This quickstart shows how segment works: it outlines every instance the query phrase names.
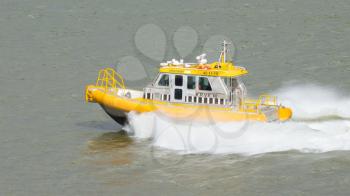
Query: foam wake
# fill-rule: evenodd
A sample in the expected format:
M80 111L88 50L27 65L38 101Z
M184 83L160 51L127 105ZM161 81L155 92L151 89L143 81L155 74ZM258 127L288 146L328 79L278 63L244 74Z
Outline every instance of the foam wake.
M314 85L306 85L302 86L292 86L283 88L271 94L277 95L282 104L291 107L293 110L293 117L297 119L328 119L350 119L350 98L345 96L330 88L325 87L321 87Z
M292 121L284 123L235 122L225 123L213 123L201 124L190 122L181 122L166 118L160 114L154 113L147 113L141 114L129 113L130 126L126 129L137 138L148 138L152 140L153 145L178 151L182 153L233 153L250 155L271 152L294 150L298 150L302 152L323 152L339 150L350 150L350 121L345 119L350 117L350 112L345 109L350 107L350 101L344 97L339 96L336 92L315 86L306 86L302 87L294 87L276 91L276 93L283 102L283 104L293 108L295 117L301 119L320 119L312 121ZM324 120L330 116L337 116L339 119Z

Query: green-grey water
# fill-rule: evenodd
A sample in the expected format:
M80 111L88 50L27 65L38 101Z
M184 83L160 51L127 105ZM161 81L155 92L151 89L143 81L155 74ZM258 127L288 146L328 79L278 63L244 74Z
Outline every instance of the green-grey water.
M177 54L172 42L174 33L180 26L191 26L198 34L198 47L185 60L193 59L201 51L201 47L212 35L224 35L232 39L236 47L236 63L247 67L251 72L245 79L248 89L254 94L278 89L289 83L314 84L337 90L342 95L350 94L350 33L350 2L346 0L325 1L300 0L274 1L224 1L161 1L157 0L137 1L87 1L1 0L0 5L0 78L0 195L215 195L349 195L350 191L350 152L337 150L323 153L307 153L292 150L259 154L251 156L236 154L195 154L181 155L169 149L154 147L150 139L143 140L132 137L123 132L118 132L121 128L104 113L98 105L84 103L84 88L86 84L93 83L101 66L117 63L123 56L133 56L146 65L149 82L156 75L156 67L150 66L155 62L141 53L135 45L134 35L140 27L146 24L155 24L164 30L167 40L165 59L170 59ZM143 81L128 81L129 86L140 89L145 85Z

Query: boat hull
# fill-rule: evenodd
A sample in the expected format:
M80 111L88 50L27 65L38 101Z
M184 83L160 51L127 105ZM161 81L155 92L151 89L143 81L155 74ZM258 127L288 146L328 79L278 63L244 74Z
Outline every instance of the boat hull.
M132 112L140 113L149 112L158 112L160 115L187 121L213 121L218 122L241 121L259 121L263 122L274 121L285 121L291 118L292 114L291 110L289 108L281 107L275 107L275 112L273 109L272 113L273 118L263 112L252 112L240 110L234 110L230 107L224 107L208 105L196 105L180 103L175 103L144 99L141 97L133 97L121 96L114 92L109 92L108 90L99 88L95 86L88 86L86 91L87 101L99 103L109 116L110 116L116 121L121 124L125 124L127 121L127 113Z
M105 112L114 120L118 123L118 124L123 125L127 124L128 122L127 116L125 111L119 110L105 106L101 104L100 105Z

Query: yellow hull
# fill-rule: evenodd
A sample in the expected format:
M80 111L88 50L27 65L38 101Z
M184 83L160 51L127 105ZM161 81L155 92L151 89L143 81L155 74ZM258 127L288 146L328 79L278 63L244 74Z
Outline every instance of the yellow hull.
M195 105L179 103L175 103L137 98L130 98L122 96L118 96L116 92L111 92L100 87L91 85L86 88L86 100L90 102L95 102L100 104L105 107L122 112L127 113L132 111L140 113L147 112L158 112L163 115L174 118L186 120L206 121L211 120L217 122L240 121L260 121L264 122L268 121L267 116L262 112L243 110L235 111L231 108L208 105ZM276 116L278 121L285 121L291 118L292 114L291 109L283 107L278 107L276 111Z

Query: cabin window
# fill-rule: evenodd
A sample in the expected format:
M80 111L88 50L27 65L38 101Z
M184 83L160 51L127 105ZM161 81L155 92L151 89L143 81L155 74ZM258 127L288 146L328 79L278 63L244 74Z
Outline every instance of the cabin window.
M175 75L175 86L182 86L183 84L183 76L181 75Z
M224 79L223 79L226 86L229 87L230 87L230 78L225 77Z
M213 98L209 98L209 104L213 104Z
M163 74L160 79L158 83L159 86L169 86L169 75L167 74Z
M146 97L147 99L151 99L151 93L147 93Z
M197 103L197 97L194 97L194 102Z
M225 85L229 88L234 87L235 87L236 83L237 83L235 78L233 78L225 77L224 80Z
M199 90L204 90L211 91L212 89L210 84L208 78L204 77L199 77L199 83L198 87L199 85Z
M188 102L192 102L192 96L189 96L188 98Z
M166 101L167 99L167 94L164 94L163 96L163 100Z
M198 100L199 103L202 103L202 97L199 97Z
M232 78L232 87L235 88L238 86L238 82L237 78Z
M208 102L208 98L206 96L204 99L204 103L207 104Z
M187 89L195 89L195 77L193 76L188 76L187 79Z
M224 99L220 99L220 104L223 105L224 105Z
M182 100L182 89L175 89L174 94L174 98L177 100Z
M218 98L215 98L215 104L218 104Z

